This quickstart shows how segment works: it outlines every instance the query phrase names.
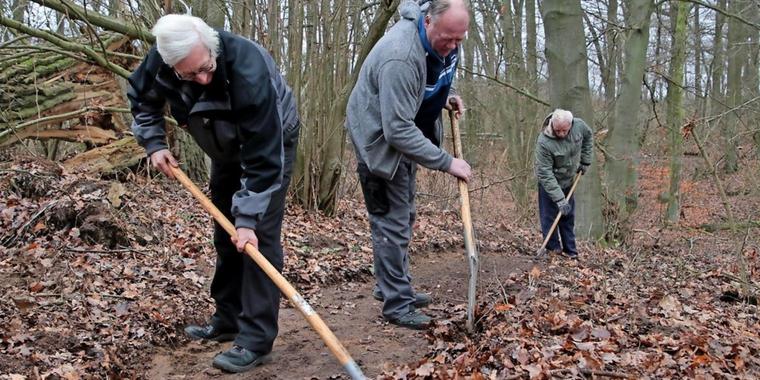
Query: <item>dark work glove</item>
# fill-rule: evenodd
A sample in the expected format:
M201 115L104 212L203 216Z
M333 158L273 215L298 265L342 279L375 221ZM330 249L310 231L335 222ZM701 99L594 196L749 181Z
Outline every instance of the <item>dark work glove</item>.
M566 216L570 214L571 210L571 206L567 201L566 199L563 199L556 203L559 209L559 212L564 216Z
M580 164L580 165L577 170L576 173L580 173L581 175L585 175L589 167L589 165L584 164Z

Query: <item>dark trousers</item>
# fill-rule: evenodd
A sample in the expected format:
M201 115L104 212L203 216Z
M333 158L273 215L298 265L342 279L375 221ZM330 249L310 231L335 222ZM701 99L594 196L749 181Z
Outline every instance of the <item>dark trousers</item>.
M262 354L270 352L278 331L278 317L280 297L280 290L248 255L237 251L228 234L219 224L215 222L214 235L214 245L217 251L216 269L211 286L211 295L216 304L216 310L211 321L213 325L223 330L239 331L234 344ZM281 273L283 266L283 253L281 243L281 231L286 193L290 181L298 136L297 128L295 135L285 140L285 167L282 187L273 194L265 215L255 229L260 253ZM239 163L226 163L212 162L210 185L212 202L235 224L231 212L233 194L241 188L241 180L242 170Z
M377 286L384 298L382 314L386 319L397 319L412 310L415 297L410 275L408 249L416 216L415 197L416 163L404 158L400 163L396 173L392 180L386 180L370 173L365 164L359 160L357 169L369 217L373 247L374 271Z
M571 254L577 254L574 230L575 201L573 196L569 201L571 208L571 212L567 215L561 217L558 225L547 244L546 249L549 251L560 251L560 237L561 239L561 250L566 253ZM538 188L539 217L541 225L542 235L545 239L559 211L558 207L539 183ZM570 189L562 189L566 196Z

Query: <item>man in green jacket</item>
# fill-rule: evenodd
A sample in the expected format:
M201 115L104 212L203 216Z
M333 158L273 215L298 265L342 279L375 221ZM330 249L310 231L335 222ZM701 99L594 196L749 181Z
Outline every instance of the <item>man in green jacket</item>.
M543 129L537 140L535 151L535 170L538 181L538 193L539 213L542 232L545 239L558 213L562 214L557 229L547 243L546 249L551 252L561 252L568 257L576 259L578 255L575 242L574 227L575 198L565 199L570 190L576 173L585 174L591 163L593 148L593 135L591 130L583 120L574 117L569 110L556 109L545 119Z

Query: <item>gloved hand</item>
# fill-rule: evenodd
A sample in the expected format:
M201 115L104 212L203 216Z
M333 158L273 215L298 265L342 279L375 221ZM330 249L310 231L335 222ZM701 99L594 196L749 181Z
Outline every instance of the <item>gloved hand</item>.
M580 164L580 165L577 170L576 173L580 173L581 175L585 175L589 167L589 165L585 164Z
M564 216L566 216L570 214L571 210L571 206L567 201L566 199L563 199L556 203L559 209L560 213Z

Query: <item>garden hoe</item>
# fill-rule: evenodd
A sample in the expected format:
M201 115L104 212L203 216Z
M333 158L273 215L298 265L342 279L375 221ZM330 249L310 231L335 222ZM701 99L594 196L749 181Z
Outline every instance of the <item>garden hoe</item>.
M295 289L252 244L245 245L245 251L267 275L305 318L312 327L319 335L353 380L365 380L366 378L361 370L344 347L329 328L304 299ZM186 175L181 169L170 166L173 174L179 181L199 202L225 230L231 236L236 236L236 230L233 225L222 213L201 191Z
M459 179L458 181L461 201L461 215L464 227L464 242L469 264L469 279L466 330L471 333L474 331L474 310L476 303L476 296L479 266L479 257L473 227L470 210L469 189L466 181ZM458 117L454 115L456 111L450 110L449 114L451 125L455 158L463 159L462 147L458 124Z
M546 247L560 220L562 215L559 211L552 225L541 246L535 255L534 260L539 260L546 256L547 252ZM566 197L566 200L569 202L572 196L581 177L581 173L577 173L572 186L569 192Z

